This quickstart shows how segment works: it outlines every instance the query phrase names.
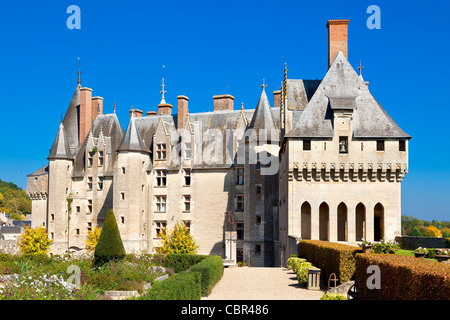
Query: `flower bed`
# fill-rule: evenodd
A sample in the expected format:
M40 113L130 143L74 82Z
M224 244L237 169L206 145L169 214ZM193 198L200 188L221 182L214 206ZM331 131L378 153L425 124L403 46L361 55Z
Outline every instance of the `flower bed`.
M358 284L358 298L363 299L390 299L388 300L401 299L413 300L420 299L442 299L446 300L450 299L450 265L423 259L417 259L411 256L395 255L363 254L356 255L356 280ZM381 289L369 289L366 284L369 278L372 274L367 272L367 268L372 265L379 266L381 274L380 277L381 285Z

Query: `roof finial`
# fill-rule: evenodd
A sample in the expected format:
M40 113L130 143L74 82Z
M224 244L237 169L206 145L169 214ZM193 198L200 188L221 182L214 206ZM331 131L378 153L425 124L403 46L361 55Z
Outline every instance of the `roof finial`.
M362 74L362 69L365 68L361 66L361 60L359 63L359 67L357 68L359 71L359 76L363 75Z
M63 113L61 113L61 125L63 122Z
M165 66L163 64L162 75L162 86L161 84L162 90L159 92L163 95L162 96L160 104L166 104L165 97L164 95L167 91L164 90L165 86L164 81L164 70Z
M113 109L115 115L116 113L116 101L114 101L114 104Z
M286 95L287 89L287 70L288 72L287 66L287 62L286 64L285 62L283 71L284 73L284 83L283 87L284 91L284 95ZM283 98L285 98L284 96Z
M78 73L78 78L77 82L80 86L81 82L81 64L79 56L77 59L78 60L77 65L78 63L78 69L79 69L77 73Z
M263 84L261 86L263 89L264 91L266 86L267 88L267 85L265 83L265 79L263 79Z
M242 102L241 105L241 110L244 110L244 102Z

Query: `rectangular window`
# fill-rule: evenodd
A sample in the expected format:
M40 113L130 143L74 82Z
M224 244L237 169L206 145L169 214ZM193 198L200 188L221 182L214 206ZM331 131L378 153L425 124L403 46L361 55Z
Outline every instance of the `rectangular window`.
M346 136L340 136L339 139L339 153L343 154L347 154L348 152L348 137Z
M237 168L236 183L238 185L243 185L244 183L244 168Z
M242 222L237 222L236 225L237 236L237 240L244 240L244 223Z
M103 190L103 179L105 178L101 177L98 177L98 190Z
M90 214L92 213L93 204L93 200L92 199L88 199L88 204L87 209L88 207L87 213Z
M190 186L191 184L191 169L184 169L184 185L186 186Z
M236 211L244 211L244 195L237 195L236 198Z
M76 213L80 213L81 209L80 206L76 206Z
M76 234L77 236L80 235L80 229L77 228L76 230Z
M88 167L92 167L93 165L93 157L94 153L92 152L88 152L88 159L87 161Z
M383 140L377 140L376 150L379 151L385 151L385 141Z
M155 224L155 233L157 238L160 238L163 232L165 232L167 224L165 221L156 221Z
M261 185L257 185L256 188L256 194L259 195L262 193L262 186Z
M121 200L125 200L125 193L123 192L121 192Z
M124 216L120 216L120 218L121 224L125 224L125 217Z
M303 150L310 151L311 149L311 140L303 140Z
M167 170L156 170L156 186L159 187L165 187L167 184Z
M191 143L185 143L185 157L183 158L187 159L191 159Z
M256 224L259 225L260 225L262 220L260 215L256 215Z
M191 195L183 195L184 203L184 212L190 212L191 206Z
M92 190L93 186L93 178L91 177L86 178L88 179L87 188L88 191Z
M87 222L87 229L88 231L92 231L92 222Z
M157 160L165 160L166 158L166 144L157 144L157 148L156 152Z
M104 153L103 151L99 151L98 154L98 166L103 166L104 160Z
M400 140L399 143L399 151L404 151L402 152L406 151L406 141L404 140Z
M188 220L184 220L183 222L190 233L191 222Z
M156 196L156 211L161 212L166 212L166 204L167 196Z
M53 215L55 214L51 214L51 221L54 221L55 216Z
M260 255L261 253L261 244L255 244L255 255Z

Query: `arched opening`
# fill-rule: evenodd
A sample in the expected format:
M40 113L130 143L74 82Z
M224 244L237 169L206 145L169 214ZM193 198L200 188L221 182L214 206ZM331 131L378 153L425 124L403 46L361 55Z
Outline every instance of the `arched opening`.
M337 241L348 241L347 234L347 207L344 203L340 203L337 209L337 216L338 220L337 223L338 231L337 233L338 237Z
M374 241L379 241L383 239L384 237L384 208L382 204L378 203L377 203L374 208Z
M329 206L324 202L320 205L319 210L319 240L325 241L329 241Z
M356 207L356 218L355 216L356 224L356 241L362 241L363 239L367 240L366 237L366 209L364 205L365 204L359 203Z
M302 239L311 239L311 208L310 204L306 201L302 204L301 209L301 235Z

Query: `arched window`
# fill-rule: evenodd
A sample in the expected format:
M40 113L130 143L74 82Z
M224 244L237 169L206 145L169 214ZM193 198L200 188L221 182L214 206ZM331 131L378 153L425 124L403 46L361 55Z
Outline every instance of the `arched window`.
M356 237L356 241L362 241L363 239L367 240L366 235L366 209L364 205L365 204L359 203L356 207L355 215L356 226L355 224L356 229L355 231Z
M384 237L384 208L382 204L381 203L377 203L374 208L374 241L379 241L383 239Z
M319 240L328 241L329 241L329 208L328 203L324 202L320 205L319 210Z
M306 201L302 204L301 209L301 235L302 239L311 239L311 208L310 204Z
M337 215L338 219L337 220L337 225L338 231L337 233L338 237L337 241L348 241L347 234L348 234L347 229L347 208L346 204L342 202L338 206L337 211Z

